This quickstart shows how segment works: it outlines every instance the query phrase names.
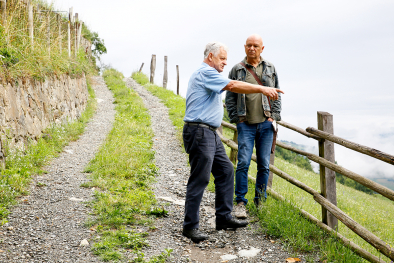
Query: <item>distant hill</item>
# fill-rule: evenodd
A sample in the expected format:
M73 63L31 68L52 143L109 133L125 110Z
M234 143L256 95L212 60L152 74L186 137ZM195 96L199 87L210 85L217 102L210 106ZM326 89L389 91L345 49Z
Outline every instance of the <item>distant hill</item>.
M295 142L283 140L280 140L280 142L281 142L288 145L298 149L301 150L318 155L318 148L314 146L309 146L295 143Z
M392 178L372 178L370 179L392 190L394 190L394 179Z

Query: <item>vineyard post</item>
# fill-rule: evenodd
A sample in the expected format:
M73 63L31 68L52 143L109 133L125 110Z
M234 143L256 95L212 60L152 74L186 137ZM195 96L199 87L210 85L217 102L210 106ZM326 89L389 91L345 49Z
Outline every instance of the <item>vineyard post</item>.
M31 45L32 47L34 44L34 32L33 15L33 9L32 0L28 1L28 28L29 34Z
M150 74L150 83L154 84L152 83L154 83L154 79L156 64L156 55L153 54L152 57L151 61Z
M141 72L144 65L144 63L142 63L141 68L140 66L139 72Z
M51 46L50 31L50 14L52 13L48 12L47 13L47 38L48 52L50 57L51 53Z
M68 27L68 52L70 58L71 56L71 26L72 20L73 8L72 6L69 10L69 14Z
M176 65L177 77L177 95L179 95L179 67L180 66Z
M6 5L7 1L5 0L1 0L0 3L1 7L0 5L1 11L1 20L3 27L6 27Z
M77 51L78 53L77 46L77 42L78 26L78 13L75 13L74 20L74 28L73 28L75 32L73 32L74 34L74 54L76 58L77 56Z
M164 56L164 67L163 82L163 88L167 89L165 88L167 88L168 76L167 71L167 67L168 57L166 56Z
M336 176L335 172L327 168L320 164L320 180L321 192L322 196L328 199L333 205L337 206L336 187ZM318 119L318 129L326 132L334 135L333 122L333 115L326 112L317 111ZM335 163L334 143L330 141L326 140L320 140L318 144L319 144L319 156L333 163ZM329 212L328 212L326 208L322 207L322 222L326 224L333 229L338 229L338 221L336 217Z
M61 25L61 15L59 14L57 14L58 30L59 30L58 34L59 34L59 52L61 55L62 49L62 40Z
M80 44L81 40L82 28L83 21L79 21L78 26L78 30L77 45L77 50L79 50L81 43Z

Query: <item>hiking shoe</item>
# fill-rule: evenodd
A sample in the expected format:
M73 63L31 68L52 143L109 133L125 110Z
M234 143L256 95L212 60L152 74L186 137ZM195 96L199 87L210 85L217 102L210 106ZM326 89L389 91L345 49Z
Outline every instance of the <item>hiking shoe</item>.
M243 219L247 218L246 208L244 202L241 202L237 204L234 210L234 213L235 217L240 218L238 219Z

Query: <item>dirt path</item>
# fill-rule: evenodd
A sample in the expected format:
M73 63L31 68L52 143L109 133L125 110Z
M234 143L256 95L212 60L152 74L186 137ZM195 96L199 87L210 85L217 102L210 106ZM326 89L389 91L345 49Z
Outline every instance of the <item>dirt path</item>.
M152 127L155 135L154 140L155 159L160 175L154 189L155 194L161 205L169 212L169 216L158 220L156 224L156 230L149 235L149 247L144 250L145 256L149 257L160 253L167 248L173 249L172 256L168 261L173 262L285 262L290 255L277 240L273 242L259 231L259 226L255 223L246 228L235 231L215 231L214 194L206 190L202 201L200 215L200 229L209 234L210 240L195 244L181 235L184 209L184 201L187 180L189 175L189 168L186 155L181 147L180 143L176 137L174 127L169 119L168 110L160 100L135 82L134 80L129 78L126 83L138 92L142 98L151 115Z
M115 113L112 95L101 77L95 77L93 87L96 93L98 105L96 114L88 124L83 135L76 141L69 144L61 155L52 162L49 166L44 168L48 173L34 178L29 191L30 195L23 197L19 205L14 207L8 219L9 223L0 228L0 251L0 262L100 262L91 252L90 246L80 246L82 240L87 239L94 233L83 226L88 217L90 210L85 206L84 202L92 200L92 189L80 188L81 184L87 181L86 174L82 173L83 169L93 157L111 129Z

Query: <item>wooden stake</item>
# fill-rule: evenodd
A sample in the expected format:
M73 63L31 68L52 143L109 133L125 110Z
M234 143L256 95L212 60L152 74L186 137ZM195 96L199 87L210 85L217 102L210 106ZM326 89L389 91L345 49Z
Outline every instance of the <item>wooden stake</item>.
M47 39L48 51L50 57L51 54L51 46L50 31L50 12L48 12L47 15Z
M152 55L150 73L150 83L154 84L152 83L154 83L154 79L156 64L156 55Z
M230 161L231 161L235 164L237 160L237 153L239 153L235 150L231 148L230 157ZM234 131L233 140L237 145L238 143L238 132L236 131Z
M59 42L59 52L61 55L62 49L62 40L61 25L61 18L60 14L57 14L58 30L60 31L58 32L59 36L58 40Z
M73 8L72 6L69 10L69 14L68 27L68 49L69 59L71 56L71 26L73 14Z
M1 20L3 27L6 27L6 23L7 19L6 14L6 6L7 0L1 0L0 3L1 7L0 5L1 11Z
M141 72L144 65L144 63L142 63L141 68L140 66L139 72Z
M177 77L177 95L179 95L179 67L180 66L176 65Z
M327 168L320 164L320 178L321 194L334 205L337 206L336 187L336 175L334 171ZM317 112L318 118L318 129L326 132L334 135L333 124L333 115L326 112L321 112ZM324 158L330 162L335 163L334 143L327 140L320 140L319 143L319 156ZM331 214L322 206L322 222L326 224L333 229L337 229L338 225L337 219Z
M77 47L77 42L78 26L78 13L75 13L74 20L74 48L75 57L77 57L78 48Z
M167 67L168 57L166 56L164 56L164 67L163 82L163 88L165 88L166 90L167 86L168 78Z
M77 45L77 50L79 50L80 46L81 38L82 30L82 26L83 22L81 20L78 24L78 30Z
M31 0L28 3L28 29L31 45L32 47L34 44L34 31L33 14L33 6Z

